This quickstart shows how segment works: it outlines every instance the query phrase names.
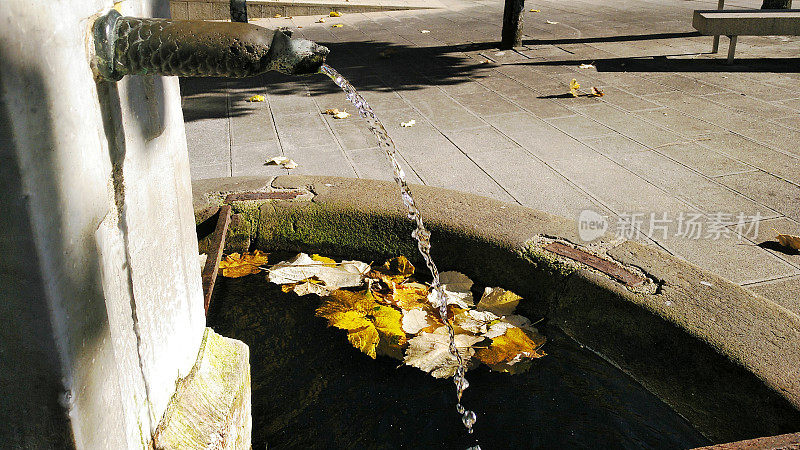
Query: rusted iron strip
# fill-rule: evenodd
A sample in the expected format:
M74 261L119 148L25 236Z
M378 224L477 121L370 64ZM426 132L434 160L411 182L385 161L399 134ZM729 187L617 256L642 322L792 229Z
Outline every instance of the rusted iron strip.
M202 281L204 297L204 309L207 316L213 290L224 248L227 231L230 222L231 214L231 205L222 205L219 210L217 224L213 235L212 236L210 250L202 274Z
M720 444L704 447L700 447L693 450L777 450L800 449L800 433L788 434L766 437L749 440Z
M571 259L586 265L600 271L621 282L631 287L640 285L646 282L644 278L613 263L579 249L568 246L558 242L552 242L544 247L546 250Z
M225 203L229 203L237 201L262 200L274 199L283 200L287 200L294 199L306 192L301 191L277 191L273 192L249 192L228 194L225 199Z

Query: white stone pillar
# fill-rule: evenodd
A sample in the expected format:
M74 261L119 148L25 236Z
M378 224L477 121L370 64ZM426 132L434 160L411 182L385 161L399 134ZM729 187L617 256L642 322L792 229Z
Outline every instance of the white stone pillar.
M6 444L35 448L73 444L80 448L140 448L147 445L175 390L177 379L187 376L196 359L205 324L186 144L177 78L127 77L118 83L94 82L89 63L88 31L95 16L113 6L110 1L80 0L61 2L2 0L0 4L0 321L0 439ZM163 0L126 0L117 5L124 15L165 17L169 5Z

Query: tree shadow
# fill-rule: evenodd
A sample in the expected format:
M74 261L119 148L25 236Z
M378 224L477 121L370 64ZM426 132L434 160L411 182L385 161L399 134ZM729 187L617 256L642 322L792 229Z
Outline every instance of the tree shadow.
M523 45L556 45L565 44L596 43L623 42L639 41L695 37L704 36L695 30L694 32L658 33L639 35L624 35L596 37L567 38L549 39L531 39L523 40Z
M731 72L754 73L800 73L800 58L736 58L733 64L727 65L724 58L675 58L701 54L697 54L656 55L650 56L591 59L598 72ZM520 62L510 63L514 65L543 66L570 66L575 65L575 59L564 59L560 60Z
M345 76L361 93L419 90L427 86L450 86L465 83L485 77L494 64L465 54L471 52L499 50L499 42L484 42L422 47L380 41L320 42L331 50L327 63ZM272 72L247 79L181 78L181 87L185 121L189 122L202 119L232 117L249 114L253 107L245 101L248 97L265 91L271 95L315 95L339 92L339 88L320 75L298 77ZM800 58L738 58L733 65L726 65L723 57L686 58L690 56L706 54L699 52L695 54L682 54L590 59L599 72L721 72L800 73ZM525 45L547 45L639 41L661 39L680 39L701 36L698 32L678 32L635 35L555 39L531 39L523 41ZM573 66L580 58L544 60L536 59L498 64L505 65L553 66Z

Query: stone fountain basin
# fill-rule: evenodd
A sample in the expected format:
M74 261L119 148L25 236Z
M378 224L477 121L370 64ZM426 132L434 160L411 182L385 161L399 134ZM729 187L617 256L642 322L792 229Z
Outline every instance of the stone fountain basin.
M687 419L712 442L725 442L800 431L800 318L788 310L733 283L653 247L607 235L588 244L579 239L576 221L470 194L425 186L411 187L432 235L433 254L440 269L461 271L481 285L502 286L526 298L518 307L521 315L543 318L621 369ZM422 267L396 185L391 182L319 176L282 176L275 178L244 177L198 180L193 183L194 207L200 236L214 227L217 208L227 200L234 212L225 252L257 248L264 251L287 250L346 256L370 261L403 254ZM603 260L601 271L545 248L554 242ZM209 237L200 241L200 252L208 251ZM625 280L645 280L642 284L618 282L620 272ZM285 199L242 200L253 197L281 197ZM230 197L244 192L256 195Z

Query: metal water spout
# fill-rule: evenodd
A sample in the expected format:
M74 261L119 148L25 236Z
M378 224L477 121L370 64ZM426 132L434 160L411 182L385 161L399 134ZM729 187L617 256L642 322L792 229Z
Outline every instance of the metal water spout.
M113 10L96 20L93 27L93 33L96 54L94 64L97 75L106 80L117 81L126 75L142 75L153 74L169 76L249 77L273 70L292 75L316 73L330 51L325 47L308 40L291 38L291 31L283 29L271 30L251 24L237 23L126 17Z

